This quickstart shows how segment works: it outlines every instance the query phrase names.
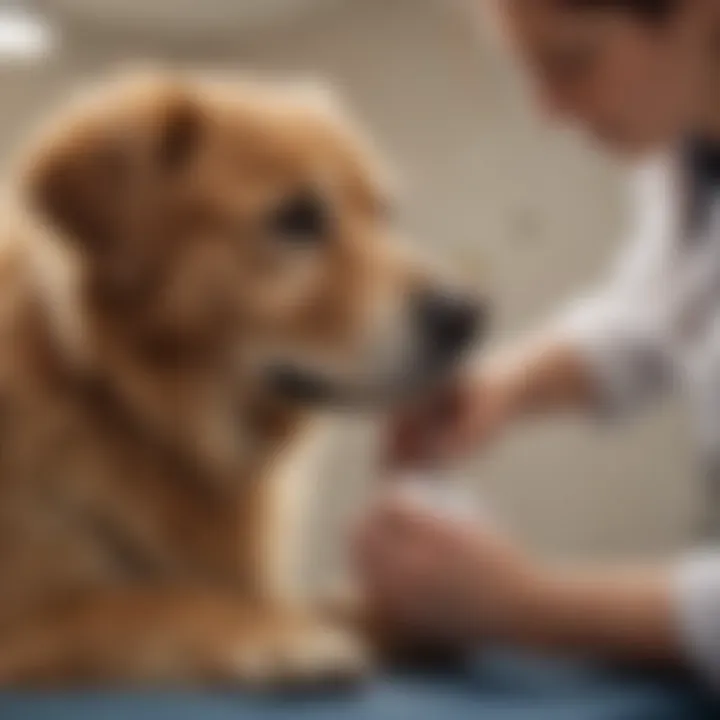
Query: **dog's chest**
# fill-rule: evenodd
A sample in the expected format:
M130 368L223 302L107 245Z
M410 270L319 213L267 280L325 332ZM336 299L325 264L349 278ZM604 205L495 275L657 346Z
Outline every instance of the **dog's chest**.
M251 582L254 531L260 509L265 458L260 454L252 458L231 478L216 478L176 460L151 443L118 429L98 415L71 406L18 415L6 441L5 467L0 516L0 573L25 576L24 582L77 585L135 581L196 582L244 586Z

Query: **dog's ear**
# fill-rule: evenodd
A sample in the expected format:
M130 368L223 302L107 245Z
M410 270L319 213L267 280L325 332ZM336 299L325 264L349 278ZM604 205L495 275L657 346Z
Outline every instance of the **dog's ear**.
M197 100L181 91L166 99L160 114L155 145L155 159L161 173L174 174L183 171L192 160L198 151L203 138L204 128L204 118L202 110Z
M118 225L124 191L129 178L130 158L116 134L88 124L75 126L64 136L52 138L38 155L30 172L26 190L31 208L36 215L53 229L89 248L100 248L113 244L121 229Z
M81 117L46 142L31 164L26 187L33 209L50 227L91 250L106 251L121 242L138 220L139 200L147 206L152 200L143 195L160 187L188 166L201 141L203 117L198 103L186 93L172 91L119 108L116 114L105 110L95 116Z

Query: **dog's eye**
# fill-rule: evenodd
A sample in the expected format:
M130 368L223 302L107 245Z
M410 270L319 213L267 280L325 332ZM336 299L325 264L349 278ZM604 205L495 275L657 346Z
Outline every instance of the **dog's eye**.
M329 221L329 211L321 197L309 192L290 198L277 208L271 220L273 234L283 240L294 243L311 243L322 239L327 232Z

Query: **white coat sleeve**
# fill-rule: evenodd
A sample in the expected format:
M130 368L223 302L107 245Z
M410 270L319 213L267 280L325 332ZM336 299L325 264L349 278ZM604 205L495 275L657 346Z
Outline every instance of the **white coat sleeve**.
M681 643L688 664L714 689L720 691L720 548L703 552L699 552L684 559L678 564L674 578L675 603Z
M556 336L574 346L585 360L595 381L601 414L613 416L628 413L660 394L670 383L671 372L668 349L657 314L653 296L664 292L661 275L670 240L671 225L667 213L668 201L663 195L667 183L666 166L653 163L638 172L635 185L637 213L633 235L609 279L600 288L573 302L553 322L552 331Z

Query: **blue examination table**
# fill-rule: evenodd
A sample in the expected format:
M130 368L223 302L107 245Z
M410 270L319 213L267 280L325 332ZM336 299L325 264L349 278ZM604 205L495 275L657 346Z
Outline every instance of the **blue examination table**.
M468 718L506 720L707 720L720 717L720 703L691 682L679 677L638 674L610 670L586 664L496 652L481 657L464 671L398 675L375 680L363 688L347 691L279 696L248 696L238 692L124 693L114 692L66 693L0 693L0 720L213 720L451 720Z

